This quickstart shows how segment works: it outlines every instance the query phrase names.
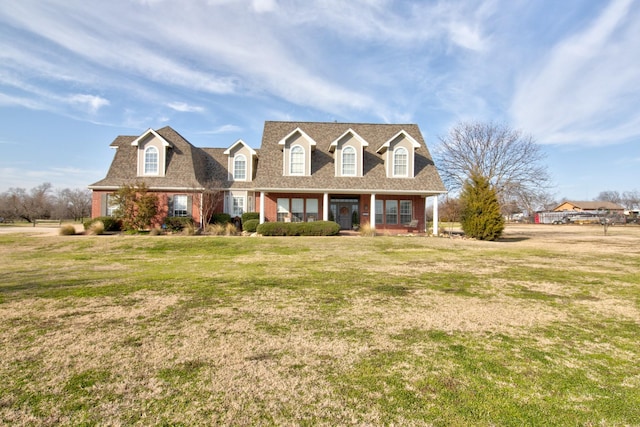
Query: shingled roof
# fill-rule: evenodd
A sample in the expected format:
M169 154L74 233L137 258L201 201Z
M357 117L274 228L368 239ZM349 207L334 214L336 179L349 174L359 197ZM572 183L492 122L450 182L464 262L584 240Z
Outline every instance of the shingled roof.
M167 152L167 163L165 176L159 177L137 176L137 147L131 144L139 137L135 136L119 136L109 145L116 150L111 166L105 178L89 186L91 188L116 188L121 186L142 183L153 189L184 189L211 186L223 188L242 188L252 184L248 182L232 182L228 180L227 159L223 148L199 148L194 146L169 126L154 131L167 141L171 147Z
M366 124L352 123L282 122L266 121L264 128L259 164L253 186L259 191L331 191L335 193L353 193L364 190L379 193L430 194L447 192L439 175L417 124ZM415 152L415 176L411 178L387 178L383 157L375 151L399 132L404 131L421 145ZM336 177L333 155L330 144L350 129L355 132L369 144L364 151L363 177ZM316 142L315 150L311 154L311 176L283 176L283 154L277 142L299 128Z

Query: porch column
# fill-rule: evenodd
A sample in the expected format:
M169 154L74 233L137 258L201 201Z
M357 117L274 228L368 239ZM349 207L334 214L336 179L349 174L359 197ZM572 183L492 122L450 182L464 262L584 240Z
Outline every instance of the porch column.
M262 224L265 222L265 200L266 194L263 190L261 193L260 191L260 198L259 207L260 205L259 212L259 223Z
M434 198L433 205L433 234L434 236L438 236L438 228L439 230L438 223L438 198L437 194Z
M370 226L372 230L375 230L376 207L376 197L375 193L371 193L370 206Z
M323 197L323 221L329 221L329 194L324 192Z

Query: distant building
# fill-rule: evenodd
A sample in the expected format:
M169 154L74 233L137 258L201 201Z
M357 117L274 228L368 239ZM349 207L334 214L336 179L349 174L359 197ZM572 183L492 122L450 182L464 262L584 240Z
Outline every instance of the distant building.
M552 210L555 212L562 212L571 211L575 212L590 211L598 211L605 210L611 213L624 213L624 207L612 202L604 201L565 201Z

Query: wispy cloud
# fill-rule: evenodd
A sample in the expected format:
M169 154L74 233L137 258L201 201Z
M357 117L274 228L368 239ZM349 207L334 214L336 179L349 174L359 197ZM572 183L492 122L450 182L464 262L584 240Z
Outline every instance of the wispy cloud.
M639 11L632 0L619 0L613 2L585 29L556 44L544 61L531 69L521 77L511 107L511 113L518 126L536 133L541 143L577 143L597 145L622 142L640 133L640 96L638 92L640 79L640 28L637 24L640 17Z
M239 132L243 130L243 128L239 126L231 124L225 124L214 129L206 131L199 132L199 134L207 135L208 134L221 134L228 133Z
M101 108L110 104L109 100L106 99L99 96L84 94L76 94L71 96L67 99L71 104L85 106L89 112L89 113L94 114Z
M198 106L190 105L184 102L171 102L166 104L168 107L176 111L181 112L196 112L200 113L205 111L205 108Z

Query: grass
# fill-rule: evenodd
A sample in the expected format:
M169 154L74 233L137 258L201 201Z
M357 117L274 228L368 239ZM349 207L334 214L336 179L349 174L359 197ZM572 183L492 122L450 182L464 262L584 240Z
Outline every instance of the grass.
M605 238L600 227L509 227L502 242L413 237L266 238L174 236L52 236L0 235L1 279L0 290L0 425L337 425L640 425L640 229L613 226Z

